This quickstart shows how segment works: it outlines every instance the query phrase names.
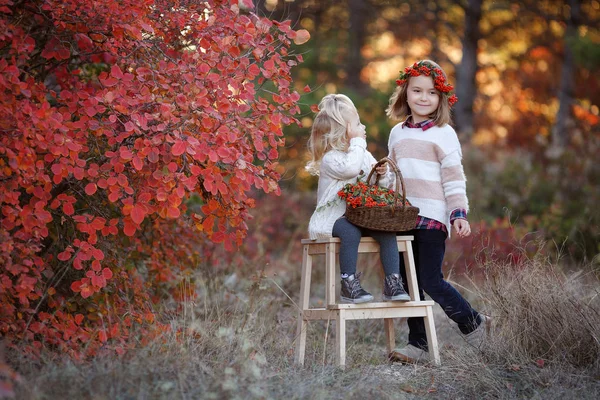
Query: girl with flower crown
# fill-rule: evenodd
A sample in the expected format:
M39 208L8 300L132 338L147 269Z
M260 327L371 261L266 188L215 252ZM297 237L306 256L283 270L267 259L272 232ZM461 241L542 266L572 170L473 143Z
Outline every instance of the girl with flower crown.
M445 251L445 241L453 226L459 237L468 237L472 231L466 218L469 206L466 194L466 180L461 162L462 156L461 147L455 131L449 124L451 120L450 109L458 100L444 72L438 64L429 60L422 60L404 69L396 82L397 87L391 97L386 112L389 118L404 120L393 127L388 140L389 157L396 162L403 174L406 187L406 196L409 202L420 209L415 228L407 233L414 236L413 246L421 299L424 299L424 292L440 305L450 319L456 322L467 343L479 347L489 326L489 318L475 311L454 287L443 279L442 264ZM408 318L409 338L407 347L394 350L389 356L393 361L414 362L428 357L426 333L423 318ZM400 271L406 283L406 277L402 257Z
M365 171L370 171L376 161L366 147L366 133L355 106L347 96L340 94L328 94L320 101L318 113L314 120L308 144L308 148L312 159L307 166L307 170L314 175L318 175L317 206L309 222L309 235L311 239L339 237L341 242L339 257L341 276L341 301L351 303L361 303L373 300L373 296L361 287L359 278L361 273L356 273L359 243L362 236L371 236L380 244L380 258L385 273L383 299L387 301L406 301L411 300L403 286L399 272L399 256L395 232L374 231L353 225L344 217L346 203L337 195L347 183L356 184L359 179L365 179ZM377 167L376 172L380 177L379 184L384 187L394 182L395 176L389 170L387 164Z

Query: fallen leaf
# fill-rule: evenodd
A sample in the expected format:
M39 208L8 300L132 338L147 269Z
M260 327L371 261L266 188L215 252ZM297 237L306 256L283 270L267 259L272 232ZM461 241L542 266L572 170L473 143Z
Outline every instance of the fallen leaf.
M520 371L521 369L520 365L515 364L511 364L508 368L508 370L515 371Z

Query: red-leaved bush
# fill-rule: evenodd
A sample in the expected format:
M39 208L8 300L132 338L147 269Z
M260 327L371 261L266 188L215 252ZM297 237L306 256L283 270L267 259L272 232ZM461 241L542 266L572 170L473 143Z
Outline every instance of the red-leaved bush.
M293 39L306 41L306 32L295 33L288 23L278 23L239 9L237 0L86 0L0 0L0 335L11 344L34 354L44 347L77 357L93 355L103 348L124 352L134 327L147 341L156 322L152 304L175 288L183 270L202 257L193 244L208 240L232 249L241 244L247 229L248 209L254 206L251 189L278 193L277 150L283 144L282 127L296 122L298 94L291 84L290 69L303 59L288 52ZM192 212L185 207L191 195L199 206Z

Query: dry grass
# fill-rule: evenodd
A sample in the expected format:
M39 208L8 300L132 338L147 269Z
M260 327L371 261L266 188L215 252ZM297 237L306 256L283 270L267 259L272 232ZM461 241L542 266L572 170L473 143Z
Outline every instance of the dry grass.
M199 300L188 301L183 311L169 318L174 329L161 340L121 357L105 356L83 363L48 358L36 363L12 354L11 364L17 368L24 380L15 388L18 399L288 399L408 398L471 399L488 398L509 399L532 398L536 399L595 398L600 397L600 319L599 284L592 274L562 274L558 268L543 260L530 260L521 265L486 265L486 281L473 288L470 300L493 316L495 324L494 334L480 352L467 347L440 309L436 309L436 322L443 363L441 367L390 365L385 358L384 335L381 321L354 321L348 325L348 367L344 372L334 367L334 323L315 322L309 325L306 367L300 368L292 364L297 312L292 300L296 300L298 288L297 274L256 279L219 276L201 284ZM405 322L397 322L397 343L403 345L406 335ZM379 278L372 272L366 283L374 292Z

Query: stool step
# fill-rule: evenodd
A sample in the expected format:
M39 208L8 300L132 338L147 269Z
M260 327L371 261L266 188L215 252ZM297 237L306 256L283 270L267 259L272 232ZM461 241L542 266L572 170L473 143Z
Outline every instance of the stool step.
M414 307L433 306L435 302L431 301L410 301L406 302L393 301L389 302L371 302L355 304L351 303L346 303L332 304L327 308L333 310L340 309L376 309L380 308L393 309L399 308Z
M310 245L325 243L341 243L341 240L337 237L330 237L332 238L316 239L315 240L309 239L302 239L301 242L303 244L312 244ZM397 236L397 241L412 241L415 237L410 235L406 235L404 236ZM376 243L375 239L371 237L361 237L361 243Z
M310 320L333 320L337 318L337 314L342 312L345 320L383 319L388 318L399 318L422 317L428 317L428 309L431 310L431 306L418 306L420 307L390 308L358 309L352 309L330 310L322 308L305 310L302 313L302 318L307 321Z

